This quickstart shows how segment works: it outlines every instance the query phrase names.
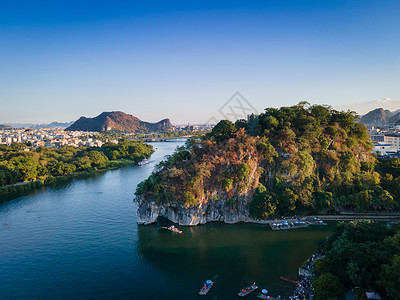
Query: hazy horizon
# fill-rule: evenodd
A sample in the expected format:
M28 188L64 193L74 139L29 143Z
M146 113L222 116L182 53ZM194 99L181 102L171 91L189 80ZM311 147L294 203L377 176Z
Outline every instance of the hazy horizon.
M398 86L400 75L399 41L400 23L397 13L400 3L396 1L371 2L359 1L318 1L265 1L197 1L193 2L179 1L166 2L106 1L70 1L66 3L50 1L23 1L3 3L0 13L1 62L0 77L0 123L43 123L76 121L80 116L93 117L104 111L123 111L151 123L169 117L174 124L203 123L212 118L222 118L218 111L238 90L259 113L267 107L291 106L303 100L315 104L328 104L336 109L353 110L360 114L379 107L395 110L400 108L400 92Z

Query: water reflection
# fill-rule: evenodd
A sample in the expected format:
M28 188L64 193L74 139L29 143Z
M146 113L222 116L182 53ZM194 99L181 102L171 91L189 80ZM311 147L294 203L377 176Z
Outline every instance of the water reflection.
M218 277L215 285L210 292L219 299L231 299L240 288L255 281L261 286L266 288L274 294L288 295L292 288L291 284L281 281L279 276L296 277L297 268L316 250L318 240L324 238L332 233L332 225L323 227L312 227L293 231L279 232L273 231L264 225L248 224L241 224L231 225L219 223L213 223L194 227L182 227L183 234L175 234L156 225L144 226L139 226L137 247L143 259L152 265L166 272L176 279L178 285L185 287L180 291L190 298L204 280Z

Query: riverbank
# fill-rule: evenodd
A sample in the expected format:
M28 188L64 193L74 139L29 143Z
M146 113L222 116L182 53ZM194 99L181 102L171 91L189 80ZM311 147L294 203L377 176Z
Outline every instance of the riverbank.
M99 174L111 170L113 170L130 165L136 165L136 160L124 159L110 161L104 168L98 169L93 169L85 171L71 173L71 174L60 176L51 176L44 179L39 179L34 181L26 182L20 182L2 187L0 187L0 196L9 196L15 193L15 197L9 197L6 201L12 200L20 195L17 193L26 192L34 189L64 182L69 180L89 177L95 174Z
M293 218L288 217L284 218L269 220L252 220L246 221L243 223L264 224L270 224L282 222L286 221L287 222L303 221L312 218L316 218L322 221L353 221L360 220L383 221L387 222L396 221L400 221L400 212L395 212L393 213L387 213L380 215L376 213L368 213L360 214L356 213L352 214L348 213L341 215L308 215L300 216Z

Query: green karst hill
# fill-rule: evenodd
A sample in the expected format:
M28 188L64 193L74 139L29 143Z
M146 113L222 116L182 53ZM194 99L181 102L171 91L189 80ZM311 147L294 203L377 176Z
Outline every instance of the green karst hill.
M139 185L136 192L139 204L152 203L159 206L178 205L189 209L223 201L229 212L239 207L247 209L253 219L264 219L280 215L287 215L312 212L327 213L344 209L348 210L365 211L393 210L399 208L400 198L399 185L400 161L390 160L379 162L371 151L373 147L365 126L357 122L358 118L354 112L337 111L328 106L320 105L311 105L303 101L295 106L278 108L267 108L263 114L250 116L247 120L240 120L235 123L225 120L218 123L211 132L202 138L188 141L186 146L178 148L175 153L162 162L149 178Z

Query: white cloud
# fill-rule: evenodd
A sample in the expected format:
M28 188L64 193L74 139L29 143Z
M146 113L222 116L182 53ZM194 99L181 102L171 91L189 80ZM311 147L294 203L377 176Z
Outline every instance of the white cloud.
M389 98L384 98L382 99L376 100L367 102L365 103L376 104L382 104L391 102L393 101ZM362 104L361 102L360 104Z
M393 100L390 98L381 98L383 99L379 99L371 101L360 102L354 103L350 103L346 105L343 105L339 107L338 108L342 110L346 110L349 109L356 112L361 115L365 114L372 110L379 108L387 109L391 111L394 111L400 109L400 100Z

